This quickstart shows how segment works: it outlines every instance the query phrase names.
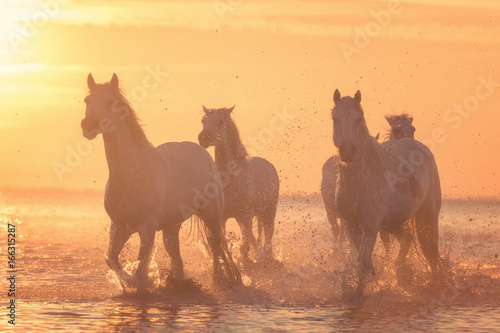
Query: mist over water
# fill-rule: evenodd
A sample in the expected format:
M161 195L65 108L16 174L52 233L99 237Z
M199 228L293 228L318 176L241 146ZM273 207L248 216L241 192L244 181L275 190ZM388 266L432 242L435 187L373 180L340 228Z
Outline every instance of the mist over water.
M18 267L16 300L17 304L16 327L28 330L47 331L58 329L110 331L133 327L153 331L166 327L173 330L236 330L244 325L245 329L294 330L327 330L337 329L369 331L388 330L472 330L496 328L500 319L500 273L499 264L500 202L445 201L440 216L440 250L453 275L449 288L443 292L435 292L427 285L430 273L413 245L409 257L414 273L410 286L404 289L397 285L393 265L398 246L396 241L390 259L379 241L376 246L374 257L376 274L371 280L363 302L358 304L345 297L343 291L355 276L355 265L347 242L335 245L320 197L280 197L274 240L274 255L277 261L242 270L244 286L224 291L211 285L211 259L190 232L190 226L186 222L181 231L181 254L184 262L186 283L177 287L165 283L170 262L158 233L154 258L150 268L150 277L155 286L149 295L124 294L103 258L107 248L109 219L104 210L102 194L89 192L34 192L4 191L0 198L2 223L8 219L16 219L18 237L17 254ZM138 238L135 234L126 245L121 256L122 263L133 271L138 250ZM240 231L234 219L227 223L229 245L235 259L239 263ZM1 292L1 303L8 304L6 293ZM2 239L2 256L5 256L5 243ZM4 280L1 285L6 290L7 286Z

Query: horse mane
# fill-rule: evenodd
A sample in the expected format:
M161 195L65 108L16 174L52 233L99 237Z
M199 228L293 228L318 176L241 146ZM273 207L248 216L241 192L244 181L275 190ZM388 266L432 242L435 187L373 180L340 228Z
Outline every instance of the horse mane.
M152 143L148 139L143 129L139 119L136 112L132 107L130 101L126 97L121 89L117 89L123 105L128 109L128 113L129 112L125 118L133 137L139 142L145 145L149 146L154 147Z
M116 107L125 107L124 113L125 111L123 120L126 121L132 136L138 143L143 144L147 146L154 147L152 143L148 139L143 129L137 114L132 107L130 102L125 95L122 89L119 87L118 89L112 88L113 94L117 97L120 102ZM109 83L105 83L103 84L97 84L97 86L109 86Z
M390 115L386 115L386 118L391 119L389 120L411 121L412 117L411 115L405 112L401 113L403 114L395 115L397 114Z
M248 164L247 158L249 155L246 148L241 140L238 129L234 120L229 112L223 112L228 109L217 109L215 110L210 110L210 113L217 113L222 115L226 121L227 127L229 146L229 150L232 155L237 163L243 166L247 166ZM206 117L207 115L203 116Z

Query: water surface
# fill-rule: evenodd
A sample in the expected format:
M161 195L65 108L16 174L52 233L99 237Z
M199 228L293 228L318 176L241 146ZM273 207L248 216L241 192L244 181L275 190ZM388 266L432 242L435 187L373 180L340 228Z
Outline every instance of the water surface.
M102 194L89 192L38 192L4 191L0 198L2 225L1 257L6 258L6 220L14 220L17 226L16 329L24 331L126 331L132 328L147 331L293 331L472 331L497 331L500 320L499 218L500 202L444 201L440 219L441 252L453 273L453 283L443 292L433 291L428 285L429 273L414 246L410 252L414 278L411 285L404 289L396 284L393 263L395 252L389 259L378 241L373 259L378 274L370 281L366 297L362 303L354 303L343 297L342 283L352 275L352 262L347 244L335 246L320 197L284 197L280 199L274 240L277 263L243 271L244 287L231 290L214 289L211 284L211 261L196 240L190 235L188 224L181 233L181 251L185 266L185 274L193 287L186 292L172 292L161 289L170 264L159 237L150 276L159 287L150 295L123 295L104 261L104 254L107 249L109 220L103 209ZM228 227L231 251L239 259L240 234L235 221L229 221ZM134 236L125 247L121 259L132 267L138 250L138 237ZM10 297L1 291L0 302L6 306ZM8 329L6 315L0 327ZM0 287L8 289L6 280Z

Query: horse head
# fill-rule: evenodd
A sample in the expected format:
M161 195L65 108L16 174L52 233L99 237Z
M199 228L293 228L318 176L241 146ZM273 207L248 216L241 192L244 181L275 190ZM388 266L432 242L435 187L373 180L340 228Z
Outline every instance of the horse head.
M87 139L91 140L101 133L111 133L120 124L120 120L124 119L128 110L127 103L122 96L118 87L118 76L114 74L109 82L102 84L96 84L91 74L89 74L87 80L89 90L89 94L84 100L86 106L85 117L81 123L83 134Z
M390 140L408 138L414 138L415 127L412 124L413 118L407 114L405 113L399 115L386 115L385 117L389 124L391 128L389 136Z
M367 130L363 114L363 111L360 104L361 100L361 94L359 89L353 97L346 96L342 98L340 93L337 88L334 94L333 98L335 105L332 110L333 128L333 140L334 144L339 150L339 154L342 162L350 163L360 155L356 153L358 152L363 140L363 132Z
M205 114L202 119L203 129L199 134L198 139L199 143L202 147L207 148L211 146L224 145L229 140L229 136L228 125L231 120L230 116L235 106L229 108L211 109L207 109L204 105L203 107Z

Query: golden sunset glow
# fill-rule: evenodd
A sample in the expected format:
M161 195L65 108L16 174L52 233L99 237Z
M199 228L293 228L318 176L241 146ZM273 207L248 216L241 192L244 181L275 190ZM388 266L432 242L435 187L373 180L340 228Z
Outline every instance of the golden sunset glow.
M20 1L0 1L0 157L0 188L27 188L104 189L108 173L101 138L90 141L83 138L79 124L85 113L86 77L91 72L98 83L109 81L113 72L117 74L122 88L134 106L149 139L156 145L169 141L195 141L201 129L202 105L210 108L235 106L234 116L242 137L251 153L271 160L279 172L282 193L318 193L323 162L333 153L331 109L333 92L337 88L345 95L353 95L359 89L368 126L372 135L384 135L389 127L383 115L406 112L413 115L417 139L427 144L434 151L439 168L444 198L500 198L499 151L500 57L500 5L495 1L317 1L156 1L24 0Z

